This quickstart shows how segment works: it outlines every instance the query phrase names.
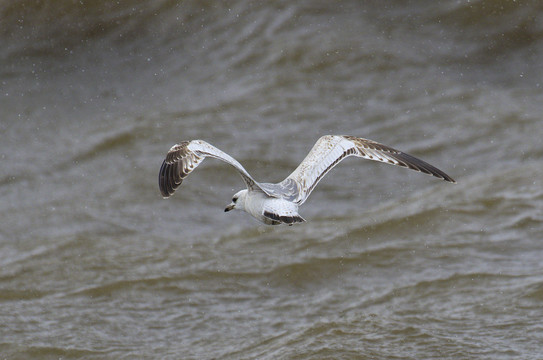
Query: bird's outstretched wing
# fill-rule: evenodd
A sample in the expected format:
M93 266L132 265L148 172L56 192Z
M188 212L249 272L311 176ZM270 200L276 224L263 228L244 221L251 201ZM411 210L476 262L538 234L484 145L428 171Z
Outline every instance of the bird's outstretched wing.
M339 135L327 135L320 138L306 157L294 171L284 180L279 184L284 190L286 197L300 205L304 203L317 184L330 170L346 157L355 156L400 166L431 175L449 182L455 183L454 179L435 167L415 157L390 147L368 139Z
M260 189L259 185L243 167L238 161L214 146L202 140L183 141L171 147L166 156L159 171L159 186L162 196L166 198L172 195L190 173L207 157L209 157L221 160L233 166L240 174L247 186L249 190Z

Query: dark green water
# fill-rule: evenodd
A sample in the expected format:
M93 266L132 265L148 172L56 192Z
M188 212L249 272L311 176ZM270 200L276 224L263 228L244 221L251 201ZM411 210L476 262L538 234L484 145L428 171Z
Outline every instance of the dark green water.
M543 5L537 1L421 1L260 1L135 1L128 4L106 1L2 1L0 7L0 359L539 359L543 351L543 114ZM275 182L289 174L323 134L347 134L370 138L416 155L447 172L459 182L455 186L404 169L347 158L322 181L300 212L307 222L293 227L264 227L244 213L222 211L243 184L236 172L222 163L207 159L171 199L162 200L157 185L158 168L171 144L201 137L237 158L257 180Z

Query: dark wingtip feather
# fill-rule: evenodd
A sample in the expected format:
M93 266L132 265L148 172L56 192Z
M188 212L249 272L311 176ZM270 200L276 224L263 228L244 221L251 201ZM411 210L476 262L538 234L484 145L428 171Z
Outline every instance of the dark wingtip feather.
M159 184L159 188L162 195L165 198L169 197L171 194L169 190L168 189L168 182L166 172L167 174L167 166L166 161L163 161L159 173L159 178L158 180Z
M170 197L180 185L182 181L182 178L176 179L176 167L179 165L176 163L170 164L165 160L164 160L160 169L159 174L159 187L161 194L164 198Z
M399 161L401 166L405 166L409 168L441 179L448 182L453 183L457 182L451 177L444 172L422 160L403 152L398 153L393 155L394 158Z
M456 183L456 181L444 172L420 159L411 155L374 141L372 140L343 135L344 138L353 142L357 146L359 154L364 157L374 160L385 162L396 165L404 167L430 175L452 183ZM386 156L382 158L374 158L371 153L371 152L366 149L375 150ZM397 163L390 160L390 158L394 159Z

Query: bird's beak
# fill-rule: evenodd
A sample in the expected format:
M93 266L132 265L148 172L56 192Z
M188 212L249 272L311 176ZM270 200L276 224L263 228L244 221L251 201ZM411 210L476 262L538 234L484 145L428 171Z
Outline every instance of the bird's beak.
M233 210L235 206L232 202L231 204L230 204L225 208L224 212L227 212Z

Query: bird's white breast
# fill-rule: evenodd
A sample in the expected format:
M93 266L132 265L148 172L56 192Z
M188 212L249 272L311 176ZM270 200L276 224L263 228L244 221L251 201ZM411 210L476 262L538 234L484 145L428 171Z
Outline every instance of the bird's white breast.
M268 224L269 219L264 216L264 212L270 212L282 216L294 216L298 215L298 207L295 203L279 198L271 197L262 192L250 192L246 198L245 207L245 211L247 212L257 219Z

